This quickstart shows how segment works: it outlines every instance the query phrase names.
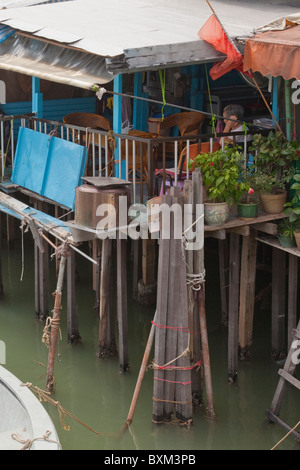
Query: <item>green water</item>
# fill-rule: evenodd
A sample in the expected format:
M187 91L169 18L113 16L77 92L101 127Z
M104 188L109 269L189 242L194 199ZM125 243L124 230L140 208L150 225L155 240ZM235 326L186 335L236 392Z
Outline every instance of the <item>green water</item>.
M65 303L62 312L62 340L60 344L61 359L55 363L56 390L54 398L67 410L88 426L103 435L98 435L68 417L69 431L63 430L56 410L48 404L44 405L56 426L63 450L122 450L126 451L145 450L157 451L162 450L269 450L286 434L278 425L269 425L265 419L264 412L270 405L278 380L278 366L270 356L270 311L259 311L255 313L253 358L250 362L239 362L238 382L234 385L227 383L227 330L220 325L220 304L218 296L218 280L213 271L216 261L213 249L208 255L207 290L207 316L216 420L209 420L202 410L194 410L193 426L183 427L177 424L156 425L152 423L153 370L149 369L146 373L130 430L120 437L120 432L126 420L155 308L142 306L131 299L129 281L129 345L130 373L120 374L118 357L104 360L96 356L98 345L98 322L97 313L94 309L95 295L91 288L92 280L90 262L82 258L78 259L79 280L77 284L77 303L79 315L79 330L83 342L79 345L67 344ZM44 325L34 316L33 254L31 241L27 240L25 244L25 268L22 283L20 279L21 271L21 249L18 243L8 252L6 241L2 244L5 297L0 301L0 339L6 343L6 367L22 381L45 389L46 369L48 350L41 340ZM290 388L280 416L292 426L300 420L299 393ZM290 436L277 448L287 450L300 449ZM51 292L55 291L55 266L53 261L51 265Z

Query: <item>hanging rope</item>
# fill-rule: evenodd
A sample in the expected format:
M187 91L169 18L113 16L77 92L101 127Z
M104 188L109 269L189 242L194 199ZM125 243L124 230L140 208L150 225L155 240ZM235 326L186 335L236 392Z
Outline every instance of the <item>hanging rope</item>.
M205 62L205 67L206 77L207 87L209 99L211 114L211 121L210 123L212 127L212 133L215 137L217 136L216 131L216 116L213 111L211 96L210 90L209 79L208 77L207 66Z
M56 444L62 449L61 445L58 441L49 439L50 434L51 436L51 431L47 430L43 436L41 437L36 438L32 439L22 439L19 435L15 433L11 435L12 438L18 442L25 445L19 450L30 450L34 442L42 440L46 441L50 443L54 443Z
M159 70L159 74L161 87L163 103L163 105L161 109L162 121L164 120L164 108L166 104L165 93L165 70Z
M99 436L103 436L118 437L118 434L102 433L96 431L92 428L87 425L68 411L62 407L61 403L52 399L49 392L47 392L37 387L32 385L33 384L28 382L21 385L28 387L32 392L36 393L41 403L42 402L47 402L54 406L57 410L59 414L61 424L64 430L69 431L71 427L67 423L66 415L72 419L94 433Z

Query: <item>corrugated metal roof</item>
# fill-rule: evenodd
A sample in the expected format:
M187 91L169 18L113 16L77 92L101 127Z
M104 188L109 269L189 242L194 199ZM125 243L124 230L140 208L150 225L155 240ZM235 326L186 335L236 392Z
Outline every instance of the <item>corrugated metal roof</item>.
M66 43L95 54L112 57L121 54L127 49L192 42L198 39L197 35L198 31L210 15L211 11L205 0L150 0L109 0L72 0L74 1L34 6L29 9L25 8L17 8L0 10L0 21L14 28L34 34L35 36ZM212 4L224 26L231 37L242 36L247 36L252 33L254 29L279 17L298 12L297 8L284 5L276 5L272 2L259 2L255 0L250 1L214 0Z
M68 62L64 78L63 68L58 69L59 81L73 84L87 88L93 76L98 83L104 83L113 78L113 74L122 72L221 60L224 56L216 51L210 44L200 40L197 34L199 30L212 13L205 0L82 0L59 1L55 3L16 8L0 9L0 22L18 31L18 35L27 34L42 41L51 42L88 53L101 66L90 74L91 59L87 76L77 62L77 73L69 69L73 62ZM212 4L225 29L231 37L248 37L255 29L280 17L299 12L296 7L273 3L277 0L263 2L256 0L212 0ZM56 82L55 61L49 62L43 52L43 61L38 63L35 57L35 47L27 48L21 73L31 74L36 69L36 75ZM20 61L17 55L12 58L10 50L3 51L0 47L0 68L20 71ZM14 0L6 0L6 3L15 3ZM21 0L21 4L30 1ZM99 62L103 59L104 67ZM105 57L107 69L105 73Z

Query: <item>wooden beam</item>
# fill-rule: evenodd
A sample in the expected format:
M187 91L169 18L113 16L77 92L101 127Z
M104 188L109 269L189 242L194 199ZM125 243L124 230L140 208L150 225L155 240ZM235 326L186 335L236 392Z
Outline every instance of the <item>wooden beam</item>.
M286 272L286 255L284 251L273 248L272 253L272 353L275 358L278 359L285 357L285 294Z
M256 231L251 231L251 236L243 237L242 242L241 272L240 287L239 327L239 333L240 355L240 359L248 359L251 357L251 353L253 334L254 303L255 299L256 260L257 248Z
M288 257L289 261L288 288L288 307L287 342L288 349L290 348L293 340L292 336L292 332L295 327L296 329L297 319L297 302L298 280L298 258L291 254L290 253Z
M229 301L228 324L228 380L231 382L236 382L238 371L238 325L239 303L239 287L240 265L239 235L232 233L229 235L230 243L230 251L229 274Z

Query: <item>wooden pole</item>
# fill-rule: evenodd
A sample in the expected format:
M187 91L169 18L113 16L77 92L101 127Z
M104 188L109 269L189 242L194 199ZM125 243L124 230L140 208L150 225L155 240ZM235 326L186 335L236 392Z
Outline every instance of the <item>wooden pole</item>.
M134 415L137 403L141 388L145 373L149 358L152 347L155 334L155 328L154 324L156 321L156 313L155 313L148 338L145 350L140 369L137 381L132 399L131 404L126 422L124 427L123 432L129 427L133 420Z
M204 274L205 270L204 265L204 248L202 247L194 252L194 272L198 274L200 279L200 290L197 291L197 298L199 318L200 331L202 350L205 384L207 403L207 411L210 416L215 416L211 373L210 358L206 320L205 301L205 289ZM194 202L195 208L198 205L203 203L203 187L202 176L199 168L196 168L192 177L193 184Z
M118 232L117 243L117 309L118 319L119 341L119 352L120 370L124 372L129 370L128 343L128 328L127 305L127 270L126 261L127 257L126 253L127 245L127 240L120 237L120 232Z
M276 360L284 358L286 356L285 341L285 300L286 256L285 252L274 247L272 250L272 355Z
M229 233L230 241L230 255L229 278L229 301L228 324L228 378L229 382L236 382L238 371L238 326L239 304L239 288L240 266L239 237L239 235L235 233Z
M115 354L116 352L114 329L114 320L112 300L113 290L113 284L112 280L113 274L112 249L113 243L112 239L107 238L102 241L101 266L100 285L99 321L99 350L97 354L100 357L104 358Z
M48 359L47 375L46 388L49 392L53 392L55 387L54 378L54 368L56 349L57 341L60 328L60 318L61 306L62 290L63 286L65 269L68 253L67 254L68 248L66 244L67 248L67 252L63 251L60 259L58 277L56 290L54 294L55 301L54 303L53 316L51 320L51 329L49 350Z
M242 253L241 264L240 295L239 318L239 333L240 355L240 359L250 359L252 354L253 325L255 293L256 265L257 249L256 230L250 230L250 236L242 236Z
M3 283L2 262L2 212L0 212L0 297L3 296L4 292Z
M296 326L297 322L297 298L298 276L298 257L293 255L294 254L289 254L289 272L288 281L289 279L288 286L288 329L287 346L289 350L293 341L293 338L291 333Z

